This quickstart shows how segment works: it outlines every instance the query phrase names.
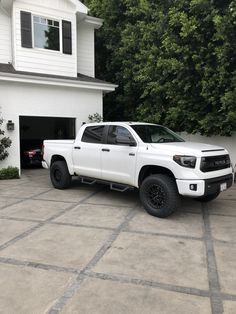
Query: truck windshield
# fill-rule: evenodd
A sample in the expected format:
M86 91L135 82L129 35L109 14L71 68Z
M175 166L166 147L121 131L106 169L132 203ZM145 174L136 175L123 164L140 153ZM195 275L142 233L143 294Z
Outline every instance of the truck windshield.
M148 143L161 143L180 142L184 142L184 140L176 134L170 130L164 127L157 125L131 125L131 126L139 136L143 142Z

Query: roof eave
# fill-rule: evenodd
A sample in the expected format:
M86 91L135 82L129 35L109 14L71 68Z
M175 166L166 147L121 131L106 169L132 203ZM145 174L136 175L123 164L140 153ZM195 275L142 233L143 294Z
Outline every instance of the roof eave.
M106 92L110 92L115 91L115 90L118 86L118 85L106 83L93 82L89 82L77 80L68 80L56 78L51 78L32 76L25 75L19 74L11 74L3 72L0 72L0 81L15 82L22 83L35 84L42 85L55 86L59 86L75 88L79 88L96 90L100 90Z

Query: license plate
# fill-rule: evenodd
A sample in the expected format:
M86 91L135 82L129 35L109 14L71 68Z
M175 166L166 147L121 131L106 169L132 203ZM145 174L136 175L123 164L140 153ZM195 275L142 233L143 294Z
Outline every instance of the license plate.
M220 186L220 188L221 192L226 190L227 188L227 183L222 183Z

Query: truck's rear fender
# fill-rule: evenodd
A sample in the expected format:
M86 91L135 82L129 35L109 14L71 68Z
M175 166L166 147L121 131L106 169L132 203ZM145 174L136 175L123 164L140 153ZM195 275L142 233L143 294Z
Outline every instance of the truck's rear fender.
M172 171L167 168L160 166L150 165L146 165L142 167L139 173L138 182L138 184L139 188L141 184L145 178L151 175L156 174L163 174L167 175L175 180L176 180L175 176Z
M74 174L73 168L71 167L70 166L71 162L70 164L63 156L59 155L54 155L51 157L50 168L52 164L57 161L64 161L67 165L69 173L72 175Z

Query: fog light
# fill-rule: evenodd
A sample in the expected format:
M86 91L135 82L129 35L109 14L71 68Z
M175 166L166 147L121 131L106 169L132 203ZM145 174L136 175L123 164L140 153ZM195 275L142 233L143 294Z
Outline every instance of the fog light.
M190 187L189 185L190 190L195 191L197 191L197 184L190 184Z

